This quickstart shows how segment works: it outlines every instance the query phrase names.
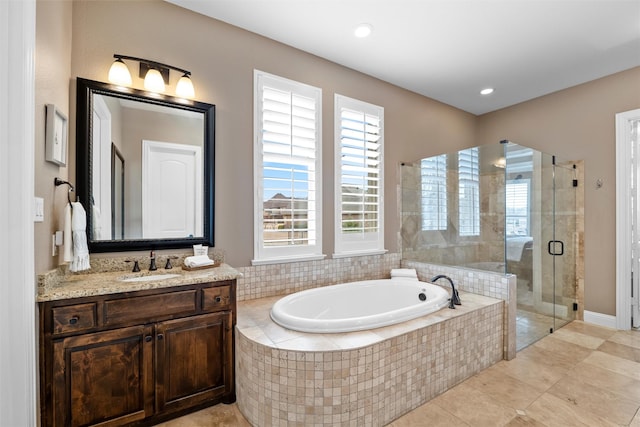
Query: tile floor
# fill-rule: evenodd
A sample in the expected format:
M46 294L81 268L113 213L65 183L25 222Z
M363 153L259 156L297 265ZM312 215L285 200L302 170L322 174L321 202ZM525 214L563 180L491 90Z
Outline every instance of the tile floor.
M604 426L621 426L640 427L640 331L618 331L574 321L518 353L514 360L500 362L391 423L390 427L459 427L529 426L533 427ZM250 426L235 405L221 404L160 425L163 427Z

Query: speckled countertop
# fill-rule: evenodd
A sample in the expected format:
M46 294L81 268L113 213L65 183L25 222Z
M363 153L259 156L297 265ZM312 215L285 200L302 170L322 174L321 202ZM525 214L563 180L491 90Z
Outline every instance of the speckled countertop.
M54 270L39 277L37 301L41 302L125 292L164 288L234 279L240 277L241 273L224 263L217 267L193 271L187 271L179 267L165 270L161 268L155 271L142 271L135 273L127 271L99 271L83 274L73 273L67 273L61 270ZM124 281L127 280L150 276L154 279L139 281ZM162 278L167 275L173 275L168 278Z

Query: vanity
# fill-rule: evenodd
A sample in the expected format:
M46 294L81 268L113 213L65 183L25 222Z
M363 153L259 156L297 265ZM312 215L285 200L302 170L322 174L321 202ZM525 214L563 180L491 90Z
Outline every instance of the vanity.
M200 271L183 271L179 268L155 272L125 273L121 271L66 275L56 284L41 287L39 295L40 333L41 413L43 426L136 425L151 425L217 403L231 403L235 401L234 332L236 321L236 279L240 273L227 265L223 264L219 267Z
M38 282L40 397L42 426L89 426L152 425L210 405L235 402L234 329L236 322L236 280L240 273L224 263L217 267L194 271L182 270L180 255L168 256L155 267L155 250L190 248L197 245L214 247L215 179L215 105L77 77L76 82L76 194L86 213L86 234L89 253L129 252L129 256L92 258L89 273L69 273L65 265L40 276ZM140 257L136 251L150 251L154 264ZM142 272L132 266L125 261L139 261Z

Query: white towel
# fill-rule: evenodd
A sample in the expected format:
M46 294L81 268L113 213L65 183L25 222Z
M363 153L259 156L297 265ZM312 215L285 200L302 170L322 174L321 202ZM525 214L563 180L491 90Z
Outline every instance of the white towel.
M185 258L184 263L187 267L201 267L210 265L214 265L214 261L207 256L209 255L200 255L196 256L192 256Z
M392 269L390 274L392 279L393 278L413 278L417 279L417 273L415 269Z
M89 255L86 232L86 212L80 202L72 202L72 212L71 225L73 245L73 255L69 269L74 272L90 269Z
M72 236L71 223L71 206L72 205L68 204L65 206L63 220L64 221L63 228L63 247L61 252L62 256L62 260L61 264L71 262L73 258Z

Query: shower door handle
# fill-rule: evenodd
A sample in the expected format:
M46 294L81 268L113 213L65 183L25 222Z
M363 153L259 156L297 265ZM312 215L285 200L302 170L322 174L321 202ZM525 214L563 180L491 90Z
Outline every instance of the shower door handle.
M550 240L548 243L548 251L549 255L556 256L562 256L564 253L564 242L559 240ZM558 246L556 245L559 244L560 251L558 253L556 250Z

